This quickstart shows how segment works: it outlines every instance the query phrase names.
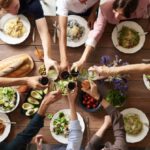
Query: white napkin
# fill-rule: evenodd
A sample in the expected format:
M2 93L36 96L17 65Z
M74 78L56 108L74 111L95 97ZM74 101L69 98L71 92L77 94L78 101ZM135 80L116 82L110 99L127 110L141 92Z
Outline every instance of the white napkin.
M40 3L41 3L44 13L45 16L56 16L56 0L40 0ZM46 4L44 4L44 2L47 3L47 5ZM45 1L43 2L43 1Z

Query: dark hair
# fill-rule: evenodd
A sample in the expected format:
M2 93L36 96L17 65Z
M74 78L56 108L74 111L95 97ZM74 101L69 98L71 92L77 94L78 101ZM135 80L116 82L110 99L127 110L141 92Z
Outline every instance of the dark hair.
M9 7L10 3L11 5L12 0L0 0L0 8L5 8Z
M119 8L122 8L124 13L124 15L126 18L130 18L131 14L135 11L138 5L139 0L115 0L113 4L113 9L116 10Z

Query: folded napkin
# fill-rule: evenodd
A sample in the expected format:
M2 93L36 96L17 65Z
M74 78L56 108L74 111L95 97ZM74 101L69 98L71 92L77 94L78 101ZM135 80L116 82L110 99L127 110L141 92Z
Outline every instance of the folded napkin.
M42 6L44 13L45 16L56 16L56 0L40 0L40 2Z

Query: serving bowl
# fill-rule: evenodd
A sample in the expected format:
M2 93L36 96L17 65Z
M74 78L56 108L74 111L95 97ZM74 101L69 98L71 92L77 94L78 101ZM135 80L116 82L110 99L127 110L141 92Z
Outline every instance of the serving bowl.
M14 105L12 108L11 106L9 110L7 109L5 110L1 107L3 107L1 104L0 109L0 113L10 113L14 111L18 106L20 101L20 97L19 92L15 89L14 88L15 92L15 102L13 103ZM8 102L3 102L6 103ZM10 102L9 105L11 104ZM12 89L13 89L13 88L12 87ZM5 103L5 105L6 105L6 104ZM8 105L8 104L7 103L7 105Z
M88 112L97 112L101 110L101 101L99 100L94 99L93 97L86 93L82 91L81 90L78 96L78 103L81 108Z

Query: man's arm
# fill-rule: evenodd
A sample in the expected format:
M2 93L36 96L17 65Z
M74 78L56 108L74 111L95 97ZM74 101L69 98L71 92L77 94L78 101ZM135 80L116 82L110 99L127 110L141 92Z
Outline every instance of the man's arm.
M14 78L0 77L0 87L6 86L10 86L23 85L27 85L33 88L45 88L48 86L45 86L41 84L40 85L39 79L40 81L41 76L34 76L32 77L26 77L18 78Z
M21 133L17 134L16 138L11 142L9 143L0 143L0 149L2 148L4 150L19 150L24 146L26 146L39 131L43 126L44 120L44 118L46 111L50 104L54 103L55 101L60 99L61 95L60 92L56 91L57 92L52 92L45 96L41 104L37 114L34 117L30 122L28 125Z
M89 70L93 71L97 71L95 72L99 73L100 76L105 76L103 77L111 76L119 74L135 74L133 73L138 74L136 73L140 74L144 74L142 73L149 74L150 74L150 64L128 64L130 65L120 66L115 67L99 66L94 66L89 68Z
M103 107L111 118L112 122L114 137L115 137L115 141L113 145L111 146L114 148L122 149L123 147L125 148L127 147L126 142L125 130L124 127L123 118L121 114L116 108L111 105L105 100L104 101L103 99L102 104Z
M74 93L69 93L68 97L70 110L71 111L71 115L69 116L71 116L70 127L69 139L67 140L69 141L67 146L66 150L80 150L81 145L83 136L83 133L82 133L80 124L77 117L76 106L75 102L77 94L77 89L75 89Z
M58 17L59 25L59 30L60 28L59 35L59 43L60 57L61 64L60 65L61 70L66 69L68 66L68 62L66 52L67 54L66 50L67 38L67 21L68 17L66 16L60 16Z
M41 18L36 20L36 25L41 39L43 48L44 50L44 60L46 68L47 73L49 69L49 68L53 66L58 72L58 65L56 61L52 60L52 49L51 44L52 44L50 35L47 24L46 19L45 17Z

